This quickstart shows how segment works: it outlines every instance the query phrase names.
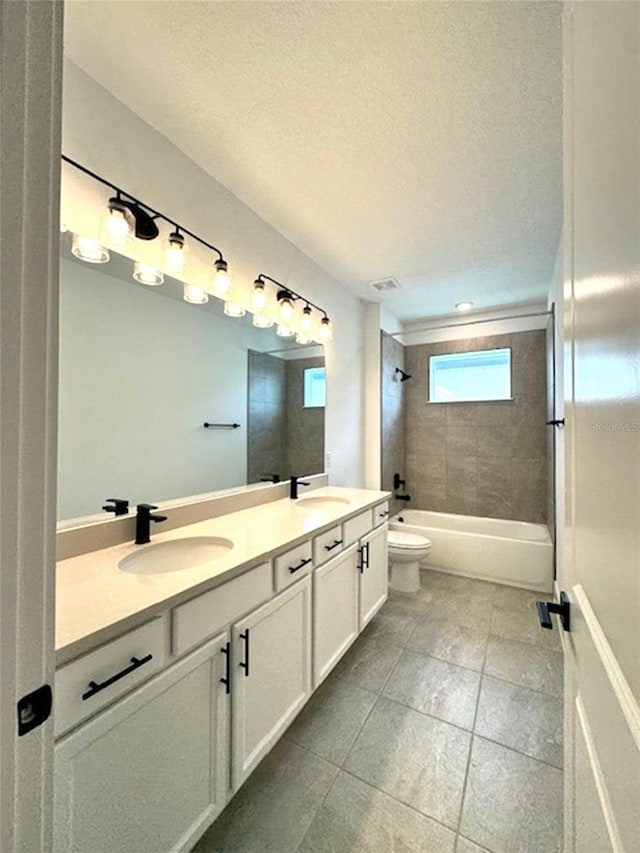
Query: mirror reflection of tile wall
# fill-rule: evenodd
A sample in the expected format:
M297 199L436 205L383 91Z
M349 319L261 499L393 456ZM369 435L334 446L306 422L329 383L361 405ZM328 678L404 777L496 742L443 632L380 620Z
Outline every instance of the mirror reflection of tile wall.
M300 476L322 472L324 468L324 407L303 408L303 378L305 368L324 366L324 357L285 360L271 354L249 351L248 415L248 482L254 482L269 474L278 473L283 481L293 473Z

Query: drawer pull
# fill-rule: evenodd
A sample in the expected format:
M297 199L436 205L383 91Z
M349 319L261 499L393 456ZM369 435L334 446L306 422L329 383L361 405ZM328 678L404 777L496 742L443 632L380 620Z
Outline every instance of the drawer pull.
M342 539L337 539L330 545L325 545L325 549L326 551L330 551L334 549L340 545L344 543Z
M149 654L143 658L139 659L135 657L131 657L131 665L101 683L90 681L88 685L90 689L82 695L82 700L85 701L116 682L122 678L130 674L153 659L153 655Z
M221 649L221 653L226 656L225 665L225 677L220 678L220 682L225 685L225 691L227 695L231 693L230 680L230 644L228 641Z
M293 567L289 567L289 573L292 574L298 571L313 561L310 557L309 559L305 559L301 561L298 565Z
M363 572L364 574L364 570L369 568L369 543L367 542L362 545L358 550L358 554L360 559L360 564L358 565L358 569L362 575Z
M245 677L249 677L250 657L249 658L250 650L250 630L248 627L245 631L241 632L239 636L244 642L244 661L240 662L239 666L245 670Z
M388 509L387 511L383 511L379 513L379 517L381 518L385 518L390 515Z

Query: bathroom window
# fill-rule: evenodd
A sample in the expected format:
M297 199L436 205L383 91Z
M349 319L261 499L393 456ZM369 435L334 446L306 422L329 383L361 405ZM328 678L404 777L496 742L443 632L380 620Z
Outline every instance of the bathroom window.
M303 404L304 408L320 407L324 407L326 403L326 371L324 367L314 367L304 369Z
M430 356L429 361L428 402L451 402L505 400L511 399L511 348L501 348Z

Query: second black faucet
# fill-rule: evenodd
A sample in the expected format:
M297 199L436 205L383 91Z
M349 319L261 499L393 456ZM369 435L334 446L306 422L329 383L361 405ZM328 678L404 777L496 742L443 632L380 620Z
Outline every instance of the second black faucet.
M153 510L157 509L157 506L143 503L137 505L136 526L136 533L135 544L146 544L150 542L150 526L151 522L161 522L167 520L167 516L151 514Z
M290 499L294 500L298 498L298 485L307 486L311 483L299 480L297 476L292 474L290 478Z

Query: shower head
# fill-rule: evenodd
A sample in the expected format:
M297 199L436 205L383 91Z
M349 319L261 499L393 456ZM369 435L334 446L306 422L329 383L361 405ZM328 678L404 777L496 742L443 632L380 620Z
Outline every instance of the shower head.
M400 378L400 382L404 382L407 380L412 378L412 376L401 369L397 367L395 369L395 373L401 375Z

